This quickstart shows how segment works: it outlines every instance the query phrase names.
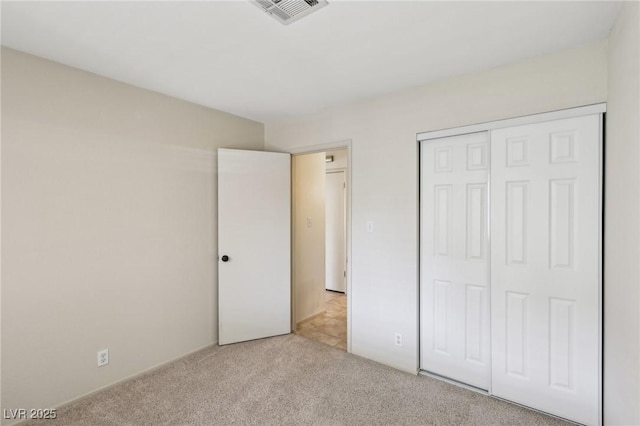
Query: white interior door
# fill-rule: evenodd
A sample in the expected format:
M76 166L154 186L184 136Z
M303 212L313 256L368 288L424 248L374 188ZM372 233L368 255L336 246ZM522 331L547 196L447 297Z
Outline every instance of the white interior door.
M326 289L346 293L346 263L345 196L346 184L344 171L326 172L325 198L326 206L326 214L325 218L326 222Z
M492 360L492 394L584 424L598 424L600 417L600 326L601 320L600 281L601 211L600 114L491 131L491 188Z
M421 142L421 263L420 296L421 338L420 363L421 369L483 389L489 389L490 374L489 271L487 180L489 157L488 134L483 132Z
M220 345L289 333L291 325L290 242L290 212L291 164L289 154L225 149L218 149L218 281L219 339Z

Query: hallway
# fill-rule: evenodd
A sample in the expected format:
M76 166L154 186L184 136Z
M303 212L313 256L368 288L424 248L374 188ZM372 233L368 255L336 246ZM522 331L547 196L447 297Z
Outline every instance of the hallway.
M299 324L295 333L302 336L346 351L347 347L347 297L345 294L331 291L325 291L326 311L321 314L304 321Z

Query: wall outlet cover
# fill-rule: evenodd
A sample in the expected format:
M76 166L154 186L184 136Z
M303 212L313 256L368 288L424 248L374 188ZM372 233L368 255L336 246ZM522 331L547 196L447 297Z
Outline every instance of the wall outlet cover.
M402 335L400 333L396 333L395 336L395 345L401 347L402 347Z
M109 353L108 349L104 349L97 352L97 363L98 367L103 366L109 363Z

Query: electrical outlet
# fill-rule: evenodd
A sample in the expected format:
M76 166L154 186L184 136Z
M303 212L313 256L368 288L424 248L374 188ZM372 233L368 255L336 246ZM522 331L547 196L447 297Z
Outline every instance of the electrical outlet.
M109 353L108 349L104 349L97 352L97 365L98 367L103 366L109 363Z
M401 347L402 347L402 335L399 333L395 333L395 345Z

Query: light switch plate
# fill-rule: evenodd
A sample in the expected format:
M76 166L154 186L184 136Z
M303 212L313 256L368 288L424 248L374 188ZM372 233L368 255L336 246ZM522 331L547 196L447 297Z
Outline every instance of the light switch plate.
M374 222L372 221L367 221L366 225L366 229L368 233L370 233L374 232Z

